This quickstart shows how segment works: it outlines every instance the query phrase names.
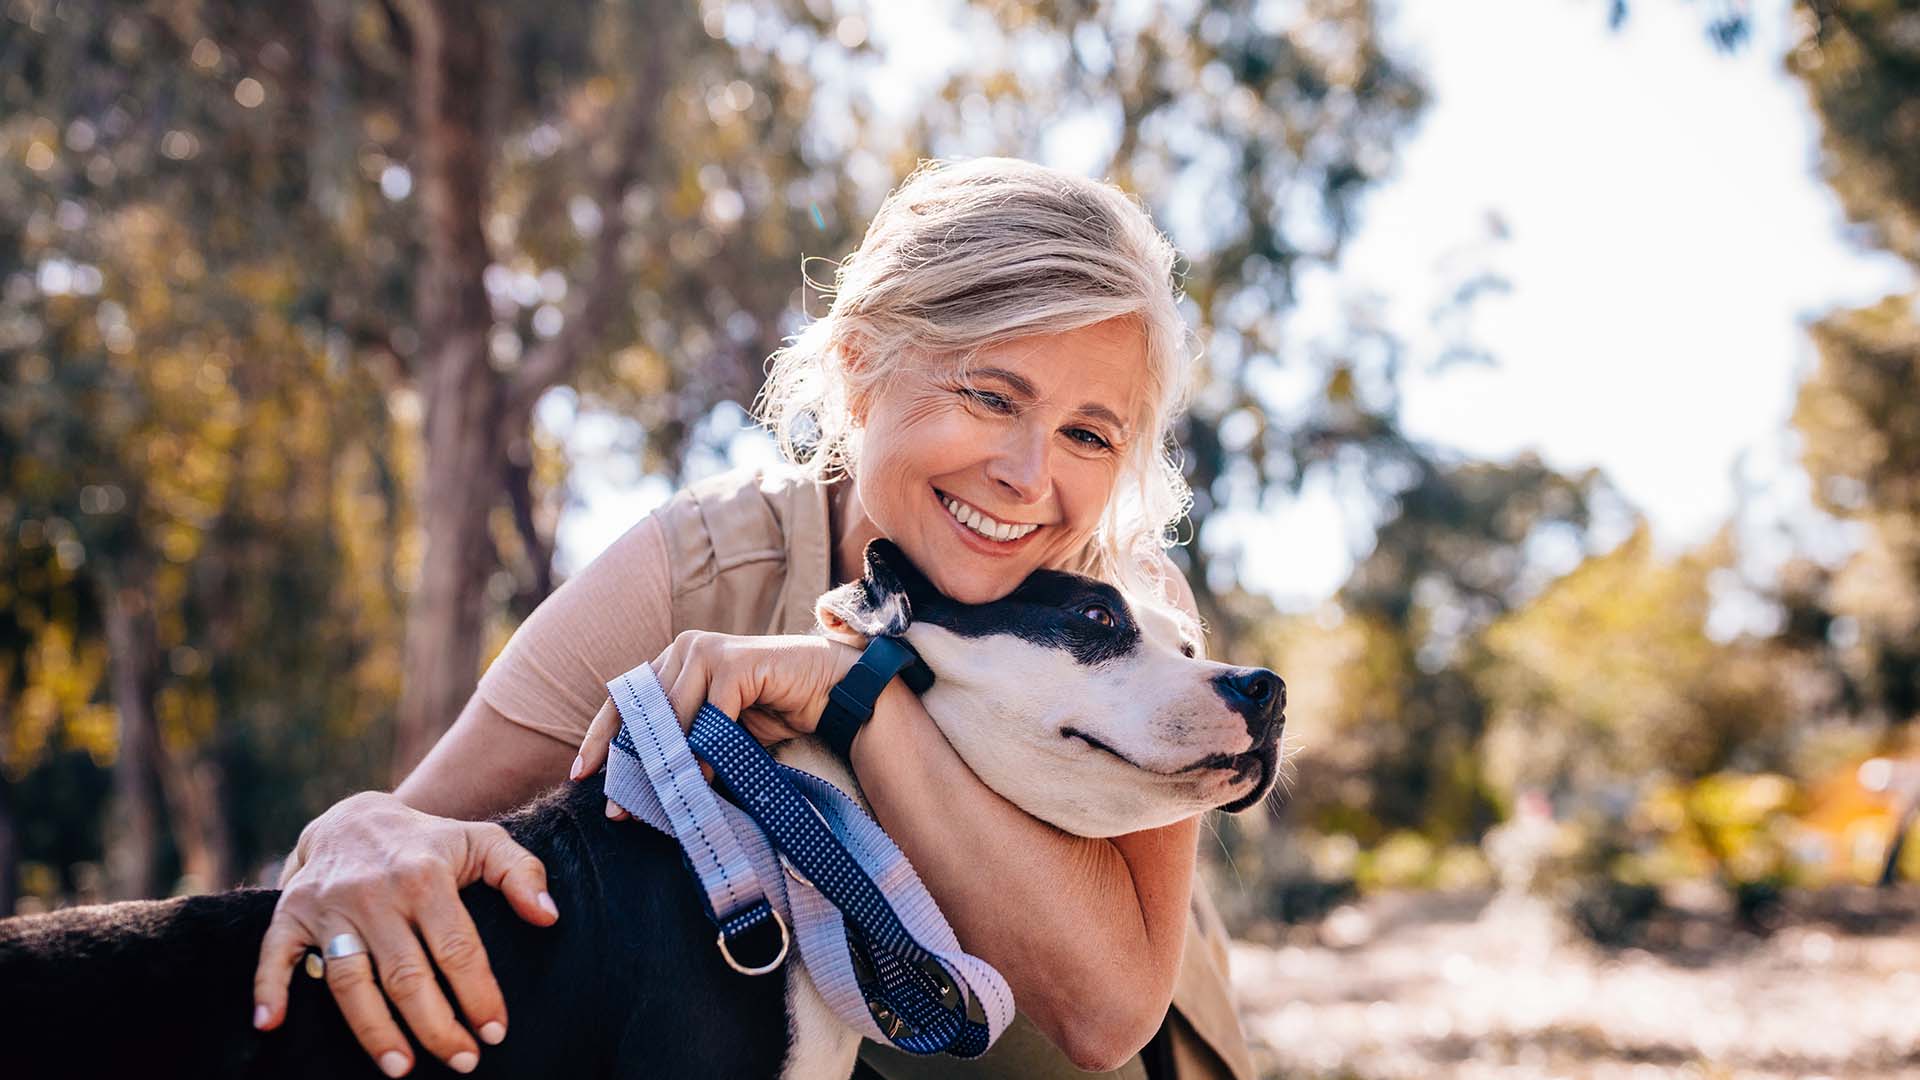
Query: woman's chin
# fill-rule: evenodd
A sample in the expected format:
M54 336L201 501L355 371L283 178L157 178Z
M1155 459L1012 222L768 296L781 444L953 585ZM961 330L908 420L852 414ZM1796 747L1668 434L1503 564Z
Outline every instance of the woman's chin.
M970 574L964 572L965 559L958 563L932 568L923 568L922 571L943 595L959 603L970 605L986 604L1003 598L1017 587L1026 575L1010 576L1006 567L995 567L989 572Z
M943 595L961 604L976 605L988 603L1002 598L1012 591L1018 582L986 582L976 579L969 579L963 582L945 581L933 576L933 582Z

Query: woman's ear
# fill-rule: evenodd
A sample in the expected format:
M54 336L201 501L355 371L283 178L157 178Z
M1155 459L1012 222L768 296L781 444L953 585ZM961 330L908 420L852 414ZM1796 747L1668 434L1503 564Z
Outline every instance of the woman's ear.
M834 356L842 371L843 383L847 388L847 408L856 425L864 427L871 404L872 390L861 387L862 376L868 374L865 370L866 365L871 362L871 355L858 338L850 334L834 345Z

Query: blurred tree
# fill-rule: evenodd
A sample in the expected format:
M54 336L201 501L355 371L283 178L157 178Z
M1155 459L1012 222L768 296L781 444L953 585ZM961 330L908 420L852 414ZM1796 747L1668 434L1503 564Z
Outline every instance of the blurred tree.
M1480 637L1491 624L1528 604L1565 567L1594 552L1605 536L1592 531L1596 511L1617 507L1618 497L1597 470L1569 478L1526 455L1506 465L1474 462L1442 466L1410 447L1401 465L1413 478L1392 496L1373 546L1335 598L1340 620L1332 637L1344 645L1312 644L1313 626L1281 630L1273 642L1287 671L1334 661L1329 689L1313 692L1323 713L1312 718L1311 761L1322 789L1301 808L1322 824L1373 842L1394 829L1416 829L1435 842L1473 841L1502 814L1487 786L1482 755L1491 706L1472 675L1485 647ZM1340 657L1310 656L1329 648Z
M1811 327L1820 362L1801 389L1794 416L1817 505L1859 528L1860 547L1838 571L1822 575L1819 603L1828 612L1827 635L1854 690L1853 698L1863 715L1901 725L1920 715L1920 324L1915 321L1914 297L1891 297L1873 306L1831 313Z
M1671 561L1655 555L1649 528L1642 522L1631 537L1612 551L1588 560L1533 601L1491 625L1485 636L1485 655L1474 676L1493 709L1486 765L1501 791L1540 788L1565 803L1592 804L1612 799L1622 813L1632 802L1637 786L1652 778L1692 781L1726 768L1763 769L1779 767L1794 719L1808 715L1822 683L1796 677L1800 668L1767 638L1717 642L1706 633L1713 576L1733 565L1735 554L1730 534Z
M1392 421L1401 352L1378 332L1292 356L1284 327L1302 274L1331 265L1423 98L1415 78L1380 49L1372 4L1312 3L1287 16L1245 0L1167 6L994 4L963 11L992 66L959 68L907 137L883 144L868 78L879 56L863 13L816 1L567 7L514 2L475 13L440 4L315 0L289 8L214 3L178 8L20 0L7 6L0 48L0 264L0 340L17 361L7 369L9 535L66 551L75 649L116 648L97 689L114 700L121 729L96 755L114 762L132 855L115 861L130 891L158 888L164 820L182 859L215 878L289 838L313 796L366 782L389 718L400 773L450 721L478 676L488 619L522 615L551 588L552 526L566 493L560 452L532 421L543 392L568 385L579 406L636 418L640 469L678 478L718 430L711 418L757 390L762 360L806 311L794 274L802 256L848 250L854 228L921 153L1036 153L1078 119L1108 121L1107 158L1086 168L1140 192L1192 259L1183 279L1212 364L1186 437L1201 542L1185 549L1210 617L1229 633L1245 617L1216 605L1209 584L1231 593L1233 551L1204 541L1210 513L1224 501L1298 486L1311 468L1341 468L1401 491L1405 453ZM50 628L24 617L14 665L51 647ZM275 799L273 784L298 776L299 799Z
M152 893L164 887L163 823L194 879L223 883L246 858L285 843L318 806L375 778L389 753L370 748L368 723L388 732L403 669L417 672L412 745L444 728L478 672L483 601L525 612L550 588L551 527L560 490L535 495L531 407L542 389L570 376L596 398L630 405L648 429L647 468L674 473L714 401L749 398L793 297L800 242L838 243L850 218L829 152L801 146L824 15L742 20L714 7L696 24L633 4L581 12L515 5L449 29L445 10L321 0L289 10L218 4L169 9L24 2L8 6L0 55L0 219L0 334L6 353L6 520L11 546L55 552L72 577L66 609L97 613L61 633L114 646L110 687L121 729L95 751L116 770L115 892ZM30 675L55 631L17 603L19 700L44 703L51 675ZM633 344L588 372L580 364L608 327ZM398 616L413 611L416 665L395 656ZM40 759L21 753L5 760L14 778Z
M1297 489L1312 469L1400 452L1392 420L1402 356L1397 341L1362 326L1343 342L1309 352L1287 325L1304 275L1334 266L1357 223L1361 198L1390 172L1399 141L1425 105L1425 93L1415 74L1382 48L1377 5L1316 0L1285 8L1244 0L1200 0L1156 5L1064 0L1042 5L998 1L970 8L964 30L995 63L956 70L916 121L917 141L939 154L998 152L1066 160L1140 195L1186 257L1181 279L1207 358L1206 378L1179 438L1194 497L1191 544L1179 549L1205 616L1229 642L1259 617L1259 605L1228 607L1215 598L1232 590L1239 555L1211 539L1208 525L1223 502L1266 504ZM1314 388L1304 395L1278 389L1296 382ZM1216 550L1226 565L1211 569Z
M221 24L219 10L190 14L29 4L12 6L0 86L9 104L0 165L0 229L8 233L0 323L16 361L4 373L9 531L24 556L45 543L65 573L50 609L91 614L74 622L83 654L103 643L113 656L105 688L118 731L70 730L98 710L66 710L69 730L36 746L80 745L113 769L116 808L106 833L110 892L134 896L166 891L167 831L184 870L201 887L230 884L256 841L253 824L278 819L274 807L315 806L298 784L233 807L231 766L257 763L244 722L273 720L285 706L354 755L369 713L349 697L357 688L352 633L329 615L352 612L359 591L330 546L338 444L371 435L366 381L328 360L318 328L299 329L304 252L318 271L329 263L295 206L305 193L287 171L298 125L248 115L266 101L258 80L215 79L223 56L198 19L260 50L268 68L285 69L291 54L273 36L289 32L267 12ZM11 618L31 634L54 627L22 603ZM343 775L323 768L339 751L304 761L336 788ZM21 686L23 703L47 692L44 677ZM364 784L366 764L346 775ZM24 751L7 765L30 767Z
M44 535L28 530L31 541L0 548L0 593L6 600L0 611L0 745L0 914L13 911L20 863L28 843L18 784L73 732L91 730L110 739L113 721L110 710L93 702L108 661L92 591L74 587L72 570L63 565L58 553L62 540L47 543ZM49 817L92 817L91 806L36 806L37 813ZM16 450L0 426L0 445L5 447L4 459L14 459ZM23 521L9 514L10 532L15 532Z
M1824 605L1834 618L1827 628L1863 714L1902 725L1920 713L1920 498L1920 294L1909 294L1825 316L1811 328L1820 362L1801 390L1794 417L1816 501L1824 510L1859 527L1860 549L1824 586ZM1795 5L1797 40L1787 56L1787 68L1805 84L1822 126L1822 170L1865 244L1889 250L1920 270L1920 14L1907 5L1851 0L1801 0Z

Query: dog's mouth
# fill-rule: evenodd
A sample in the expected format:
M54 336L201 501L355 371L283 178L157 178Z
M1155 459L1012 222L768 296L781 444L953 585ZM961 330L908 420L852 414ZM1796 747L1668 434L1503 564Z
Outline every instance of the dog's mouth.
M1263 796L1270 786L1277 763L1277 749L1272 746L1236 753L1215 753L1173 770L1157 769L1137 761L1096 737L1071 726L1061 728L1062 737L1080 740L1089 746L1112 756L1133 768L1159 776L1174 778L1216 771L1230 771L1229 785L1237 785L1249 779L1257 780L1247 793L1221 808L1228 812L1237 812L1250 806Z
M1240 797L1220 808L1224 812L1237 813L1250 807L1265 797L1272 789L1276 775L1278 756L1278 746L1270 744L1262 748L1231 756L1236 771L1233 779L1236 784L1249 777L1257 777L1256 782Z

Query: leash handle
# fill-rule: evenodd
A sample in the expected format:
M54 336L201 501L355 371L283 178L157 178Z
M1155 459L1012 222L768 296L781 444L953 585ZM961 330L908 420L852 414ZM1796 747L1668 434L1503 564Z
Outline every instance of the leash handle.
M697 714L688 737L691 750L709 764L739 806L761 826L784 858L845 917L849 940L877 976L878 987L869 987L865 1006L894 1045L914 1053L974 1057L985 1052L1013 1015L1012 995L1003 978L986 963L966 954L903 854L860 807L824 781L777 763L749 733L709 704ZM878 866L890 871L887 889L878 885L868 869ZM819 800L806 798L792 781L809 779ZM986 1018L982 1022L969 1015L976 1000ZM852 852L845 841L856 837Z
M985 1052L1014 1016L1011 989L990 965L965 953L905 857L860 805L822 778L778 764L747 731L711 704L704 705L685 736L650 665L642 664L607 684L622 720L607 767L607 797L675 839L700 883L727 962L747 974L772 970L786 957L789 935L821 996L844 1023L868 1038L891 1043L908 1052L973 1057ZM731 952L736 936L765 925L780 929L779 955L765 965L741 965ZM696 752L740 805L720 800L698 772Z
M705 782L681 732L674 711L650 665L644 663L607 684L624 722L615 734L606 783L607 796L680 842L683 858L701 886L705 911L718 930L718 948L727 965L745 974L763 974L775 970L788 956L790 937L786 923L768 900L767 889L711 787ZM778 931L778 948L768 957L764 942L752 942L770 927ZM647 722L629 726L627 717L647 718Z

